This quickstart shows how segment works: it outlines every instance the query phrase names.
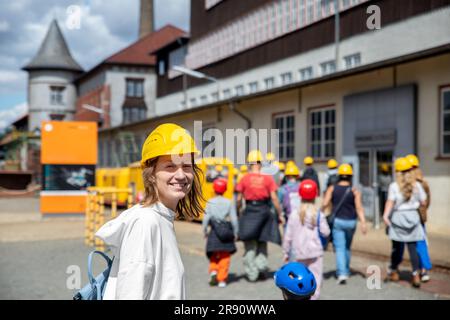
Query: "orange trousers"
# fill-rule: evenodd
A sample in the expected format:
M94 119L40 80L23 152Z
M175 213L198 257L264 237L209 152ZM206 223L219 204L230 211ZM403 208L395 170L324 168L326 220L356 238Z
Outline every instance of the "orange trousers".
M226 281L228 277L228 275L230 263L231 254L229 252L223 251L217 251L212 254L210 258L209 270L209 274L210 273L214 271L218 273L216 277L218 282Z

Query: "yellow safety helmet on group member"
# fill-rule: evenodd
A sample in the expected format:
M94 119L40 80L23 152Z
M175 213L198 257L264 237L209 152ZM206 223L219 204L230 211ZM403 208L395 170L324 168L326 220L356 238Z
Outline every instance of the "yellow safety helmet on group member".
M142 150L141 166L144 168L146 161L160 156L169 155L179 155L191 153L197 154L201 153L197 149L194 140L186 130L180 126L172 123L166 123L159 126L152 131L144 142Z
M280 171L284 171L285 169L285 164L283 162L275 161L274 160L273 165L275 165Z
M304 158L304 164L307 165L312 165L314 163L314 159L312 157L308 156Z
M254 150L250 151L247 158L247 162L250 163L262 162L263 160L263 158L261 152L258 150Z
M245 173L248 172L248 166L246 165L241 165L240 167L240 171L241 173Z
M285 173L284 171L285 176L297 176L301 173L296 165L291 165L287 167L286 166Z
M266 155L266 161L274 161L275 159L275 154L271 152L268 152Z
M223 171L223 166L221 165L216 165L215 168L216 171L219 172Z
M345 176L353 175L353 171L351 166L348 164L343 164L339 166L338 171L338 175Z
M338 167L338 162L334 159L330 159L329 161L328 159L327 165L329 169L334 169Z
M413 168L412 164L411 163L407 158L403 157L402 157L395 160L395 168L396 172L402 172L407 171Z
M418 168L420 166L420 162L417 156L413 154L410 154L406 156L406 158L411 164L414 168Z

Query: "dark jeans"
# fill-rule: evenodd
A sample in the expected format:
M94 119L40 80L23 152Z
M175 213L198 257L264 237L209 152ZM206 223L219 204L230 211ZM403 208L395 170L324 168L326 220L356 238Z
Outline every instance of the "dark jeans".
M392 270L396 270L401 262L402 261L403 251L404 245L407 245L412 266L412 268L413 272L419 270L419 259L416 248L416 242L404 242L392 241L391 265L390 267Z

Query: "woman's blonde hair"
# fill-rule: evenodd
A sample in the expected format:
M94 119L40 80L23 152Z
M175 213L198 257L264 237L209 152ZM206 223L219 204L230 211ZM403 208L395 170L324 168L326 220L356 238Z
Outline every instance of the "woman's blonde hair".
M396 175L396 181L399 186L400 192L402 193L403 197L406 201L409 201L413 193L414 188L416 180L415 177L414 173L410 170L409 171L397 172Z
M192 157L192 162L194 177L191 188L185 197L178 202L176 210L177 218L182 218L187 220L191 220L194 218L198 218L203 211L202 203L205 201L201 191L201 170L195 163L193 155ZM156 186L156 182L154 173L159 156L147 161L143 169L143 180L145 192L144 198L140 204L145 207L147 207L159 201L158 192Z
M315 204L315 199L311 201L302 200L299 211L299 215L301 223L304 225L305 223L306 214L308 211L312 210L313 213L312 218L312 224L315 226L317 222L317 213L318 209Z

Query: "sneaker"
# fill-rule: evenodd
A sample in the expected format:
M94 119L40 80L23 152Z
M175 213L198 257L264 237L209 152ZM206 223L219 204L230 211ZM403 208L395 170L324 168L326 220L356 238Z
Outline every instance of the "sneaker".
M389 269L388 271L387 278L388 281L397 282L401 279L400 278L399 274L397 270L393 270Z
M338 276L337 284L342 285L346 284L347 280L348 280L348 276L344 275L339 275L341 276Z
M223 288L225 288L227 285L227 283L223 281L222 281L218 283L218 287Z
M420 276L418 272L413 272L412 275L411 283L413 287L418 288L419 288L421 284L421 280Z
M218 285L217 284L217 272L211 272L210 275L209 285L212 286Z
M430 280L430 276L427 272L423 272L422 274L421 272L421 282L428 282Z

